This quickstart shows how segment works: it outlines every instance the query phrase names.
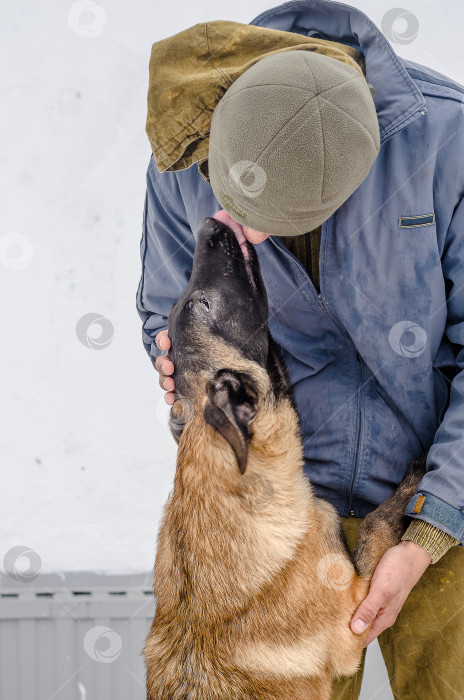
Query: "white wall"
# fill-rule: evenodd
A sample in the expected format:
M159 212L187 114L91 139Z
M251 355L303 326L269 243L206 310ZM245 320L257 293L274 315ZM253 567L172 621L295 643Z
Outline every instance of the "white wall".
M2 411L1 419L2 485L0 492L1 559L13 547L24 544L39 554L44 571L94 570L111 572L144 571L152 567L158 519L173 479L176 446L166 426L167 410L156 374L143 349L135 299L140 272L139 245L149 145L144 131L150 44L203 20L227 19L248 22L273 3L251 0L218 4L207 0L159 2L114 0L100 5L70 2L18 0L1 6L1 101L0 178L1 363ZM426 64L464 83L461 42L464 12L457 0L408 0L407 9L419 19L419 33L412 42L392 45L401 56ZM108 319L107 347L89 350L76 336L76 323L89 313ZM380 27L390 2L354 2ZM94 323L90 335L98 338L101 328ZM401 19L395 29L404 31Z

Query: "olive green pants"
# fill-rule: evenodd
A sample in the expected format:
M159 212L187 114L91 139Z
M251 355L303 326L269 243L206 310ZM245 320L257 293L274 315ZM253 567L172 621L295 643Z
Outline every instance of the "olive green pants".
M378 640L387 669L393 696L399 700L464 700L464 548L455 545L439 561L429 566L409 595L393 626L387 629L379 635ZM337 680L333 685L332 700L357 700L360 695L366 650L364 650L361 669L354 675ZM362 518L347 517L342 519L350 552L354 549Z

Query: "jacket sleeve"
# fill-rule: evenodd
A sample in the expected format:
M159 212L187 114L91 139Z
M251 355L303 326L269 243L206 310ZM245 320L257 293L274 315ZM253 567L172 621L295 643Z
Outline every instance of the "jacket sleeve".
M143 344L154 366L157 357L163 353L155 345L155 336L160 330L167 329L167 321L170 310L186 288L191 274L195 244L195 238L190 227L175 172L159 172L152 154L147 171L147 183L140 246L140 251L142 266L141 276L136 295L136 307L142 322L142 338Z
M405 513L409 516L428 522L452 536L462 544L464 539L464 195L455 207L446 235L442 257L442 266L444 277L448 280L447 291L447 316L445 331L447 338L455 345L457 372L451 383L449 405L437 430L428 454L426 466L427 471L418 486L416 493L408 503Z

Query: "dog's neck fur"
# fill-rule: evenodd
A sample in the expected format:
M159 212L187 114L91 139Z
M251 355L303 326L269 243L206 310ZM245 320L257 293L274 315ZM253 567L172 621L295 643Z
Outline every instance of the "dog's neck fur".
M171 565L176 572L160 571L156 577L160 589L155 591L160 607L178 616L184 612L190 623L205 617L210 620L237 612L291 560L298 544L311 523L311 485L302 472L303 456L297 415L289 398L284 397L276 404L271 391L255 418L245 474L241 475L232 448L217 431L205 423L201 410L196 410L180 439L174 489L166 506L164 520L176 544L175 551L169 551ZM157 547L168 547L167 542L159 541Z

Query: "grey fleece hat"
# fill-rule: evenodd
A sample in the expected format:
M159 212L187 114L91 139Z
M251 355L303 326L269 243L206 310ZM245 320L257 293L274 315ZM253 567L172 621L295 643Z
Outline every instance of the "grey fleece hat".
M379 126L374 102L366 79L353 67L323 54L302 50L291 50L263 57L236 79L217 104L212 115L208 161L210 184L219 203L238 223L271 235L292 236L309 232L326 220L356 189L365 178L378 154L380 146Z

